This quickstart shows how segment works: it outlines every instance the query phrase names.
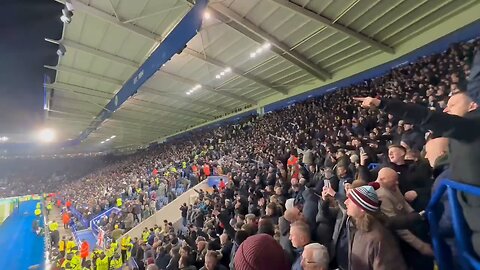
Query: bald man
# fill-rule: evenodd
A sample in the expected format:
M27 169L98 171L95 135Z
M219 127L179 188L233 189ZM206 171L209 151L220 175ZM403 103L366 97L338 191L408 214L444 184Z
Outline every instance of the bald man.
M388 168L382 168L379 172L376 182L380 183L380 188L376 192L381 203L380 207L382 212L387 216L393 218L397 218L403 216L407 216L415 210L410 206L401 193L398 187L398 175L395 170ZM401 240L404 254L409 254L405 258L409 266L413 266L413 269L431 269L430 266L433 266L433 251L431 245L418 237L409 230L404 229L395 231ZM417 260L420 256L421 260ZM422 265L414 265L418 263Z
M328 270L329 262L329 255L328 251L326 247L318 243L312 243L305 246L302 254L301 265L304 270Z

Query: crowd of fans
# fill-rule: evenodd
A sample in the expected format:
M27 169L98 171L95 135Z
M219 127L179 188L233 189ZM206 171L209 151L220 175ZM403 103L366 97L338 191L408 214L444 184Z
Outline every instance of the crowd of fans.
M480 52L480 40L475 40L453 45L443 53L424 57L415 62L394 69L386 75L261 116L251 117L240 123L194 134L133 155L103 168L73 183L64 184L60 193L87 217L118 205L123 211L100 225L115 240L176 196L177 191L191 187L209 175L225 175L228 181L216 187L213 193L198 191L199 197L193 204L181 206L183 227L175 229L168 220L152 228L145 228L141 238L122 238L107 257L125 262L131 255L141 269L237 269L355 269L434 269L433 253L428 226L423 214L438 179L449 177L472 184L476 168L466 169L457 163L469 158L456 153L456 161L452 161L448 145L453 140L478 141L478 122L470 122L470 135L457 135L456 122L437 123L441 110L458 120L477 111L478 98L466 89L475 52ZM448 218L448 204L444 204L444 214L439 221L442 234L451 240L452 228ZM474 233L473 245L476 251L480 251L475 236L474 218L466 213L466 219ZM464 197L467 210L478 210L476 202ZM462 177L457 168L462 168L467 177Z
M104 157L98 156L85 157L63 158L58 157L28 158L0 159L0 198L17 196L46 193L54 191L62 184L77 180L92 171L103 167L116 159L106 160Z

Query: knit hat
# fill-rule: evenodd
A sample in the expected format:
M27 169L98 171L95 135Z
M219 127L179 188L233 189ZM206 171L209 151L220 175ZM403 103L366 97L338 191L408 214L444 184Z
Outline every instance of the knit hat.
M290 266L283 249L272 236L265 234L257 234L247 238L239 247L234 258L234 265L236 270L262 270L266 269L285 270L289 270Z
M359 207L365 211L371 212L375 212L379 209L380 205L380 203L377 195L373 186L360 186L349 191L348 198Z

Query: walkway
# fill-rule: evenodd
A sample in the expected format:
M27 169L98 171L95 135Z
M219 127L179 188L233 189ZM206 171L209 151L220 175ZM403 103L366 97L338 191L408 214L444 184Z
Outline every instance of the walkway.
M2 252L0 259L0 269L27 269L31 266L43 263L44 249L44 238L35 234L32 229L32 225L35 218L34 213L37 202L32 200L20 203L20 209L11 214L0 227L0 245ZM41 218L41 226L43 223L43 218Z
M73 236L71 230L69 229L64 229L63 225L61 209L54 205L53 208L47 218L47 222L49 221L53 221L55 220L59 225L60 241L62 238L62 236L66 236L67 239L72 236Z

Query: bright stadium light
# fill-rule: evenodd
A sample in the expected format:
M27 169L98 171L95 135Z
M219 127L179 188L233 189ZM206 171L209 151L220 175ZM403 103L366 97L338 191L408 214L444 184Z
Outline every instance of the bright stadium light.
M49 128L44 128L46 129L41 130L39 134L39 137L40 141L47 143L49 143L55 140L56 136L55 132L54 130Z
M109 138L112 139L116 137L116 135L113 135Z
M5 136L1 136L3 137L0 137L0 142L5 142L9 140L9 138Z

